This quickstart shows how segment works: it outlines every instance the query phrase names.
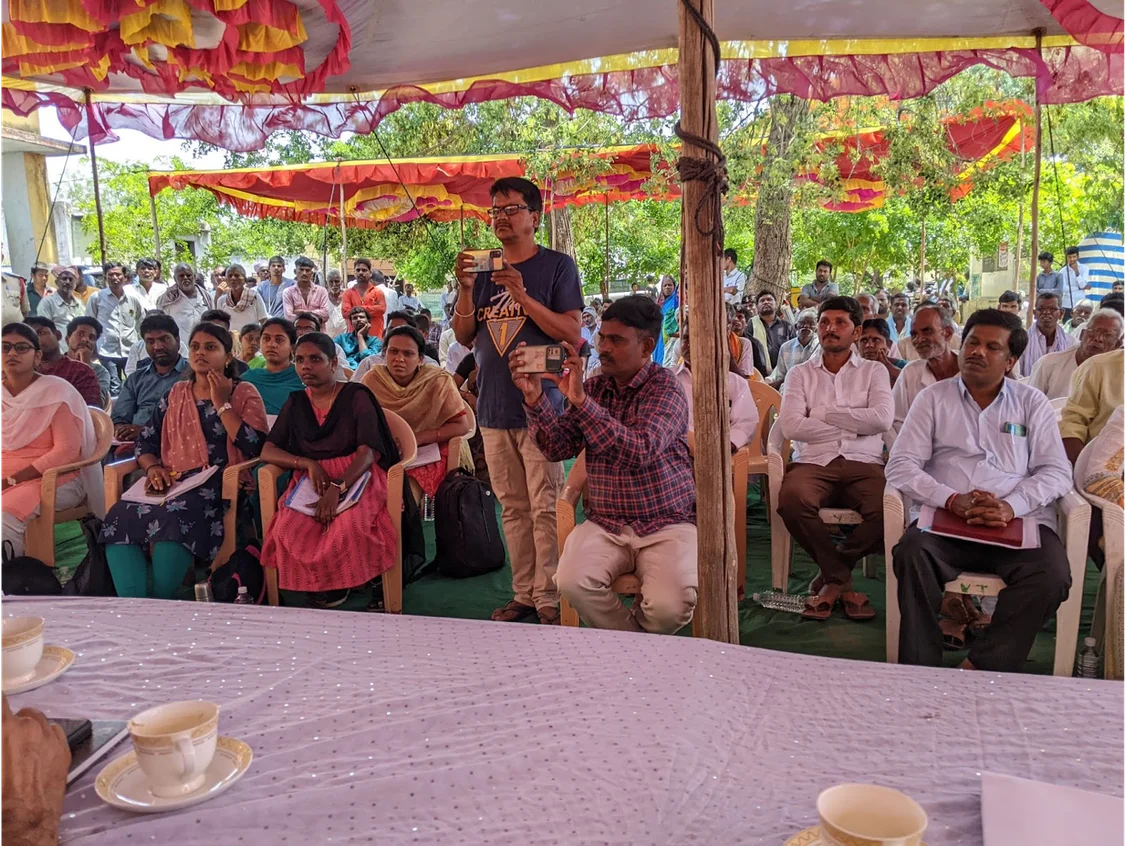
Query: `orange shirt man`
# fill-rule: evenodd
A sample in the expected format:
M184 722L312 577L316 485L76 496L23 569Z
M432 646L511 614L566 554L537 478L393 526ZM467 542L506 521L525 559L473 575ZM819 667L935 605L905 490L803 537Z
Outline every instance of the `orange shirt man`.
M373 273L370 259L360 258L355 260L355 270L356 282L343 293L341 312L347 316L355 306L360 306L367 312L371 327L371 332L382 338L384 327L384 317L387 308L384 294L377 286L385 281L383 275L378 270ZM349 330L354 331L349 319Z

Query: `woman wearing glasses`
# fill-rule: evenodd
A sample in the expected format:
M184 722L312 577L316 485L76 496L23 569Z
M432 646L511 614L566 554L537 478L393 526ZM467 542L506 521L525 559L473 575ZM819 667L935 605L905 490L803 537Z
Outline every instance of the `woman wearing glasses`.
M2 358L2 472L3 539L11 543L14 556L23 555L25 533L28 522L40 513L40 478L46 470L93 456L97 446L92 418L82 397L71 384L60 378L38 374L36 370L42 359L37 333L27 325L15 323L3 326L0 347ZM59 478L55 508L62 510L75 507L88 496L91 508L99 517L104 516L104 499L99 464Z

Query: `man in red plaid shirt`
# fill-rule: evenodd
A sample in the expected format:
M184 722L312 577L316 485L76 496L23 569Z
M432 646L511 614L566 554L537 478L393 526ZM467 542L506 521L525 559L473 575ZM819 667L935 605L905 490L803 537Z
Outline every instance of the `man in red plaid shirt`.
M509 358L513 381L523 395L529 432L549 462L573 458L585 449L588 492L585 522L575 527L561 552L556 579L559 590L591 627L672 634L690 621L696 604L698 584L693 467L687 446L688 402L673 372L651 361L662 322L659 307L648 297L630 296L613 303L603 314L599 343L601 373L583 384L581 359L572 345L563 343L568 355L563 375L522 373L524 351L518 347ZM617 577L635 571L643 590L629 611L609 587ZM557 383L569 406L562 415L543 397L543 379Z

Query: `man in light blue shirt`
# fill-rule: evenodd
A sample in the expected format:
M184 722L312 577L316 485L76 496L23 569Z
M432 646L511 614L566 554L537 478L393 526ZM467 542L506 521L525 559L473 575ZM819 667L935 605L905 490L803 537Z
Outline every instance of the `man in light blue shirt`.
M180 355L179 328L173 318L164 314L155 314L144 318L140 329L149 356L126 381L115 403L111 417L115 426L115 438L122 441L134 441L142 426L148 422L156 406L176 382L191 375L187 360Z
M898 488L912 505L911 516L916 520L918 506L949 510L972 527L1002 529L1017 517L1037 528L1038 548L1017 549L936 535L911 525L893 551L893 565L899 581L898 599L902 617L898 652L903 663L940 666L943 640L938 617L945 585L965 570L999 575L1008 586L1000 593L991 625L973 644L961 668L1019 672L1026 660L1037 632L1068 595L1071 582L1067 553L1058 536L1053 504L1072 487L1071 472L1052 407L1043 392L1005 377L1028 341L1018 316L988 308L973 314L966 323L957 377L937 382L921 391L912 404L890 454L885 473L888 485Z

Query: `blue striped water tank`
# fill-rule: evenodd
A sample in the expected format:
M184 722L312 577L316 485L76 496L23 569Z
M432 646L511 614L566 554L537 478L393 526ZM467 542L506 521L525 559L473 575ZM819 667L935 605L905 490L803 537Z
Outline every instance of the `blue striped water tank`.
M1091 283L1088 297L1096 302L1105 294L1110 292L1114 281L1125 280L1125 242L1121 233L1111 232L1092 233L1078 244L1079 262L1089 268Z

